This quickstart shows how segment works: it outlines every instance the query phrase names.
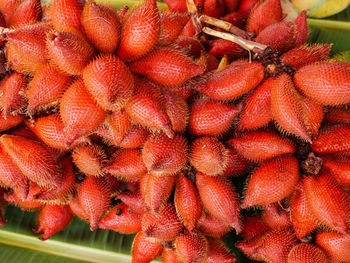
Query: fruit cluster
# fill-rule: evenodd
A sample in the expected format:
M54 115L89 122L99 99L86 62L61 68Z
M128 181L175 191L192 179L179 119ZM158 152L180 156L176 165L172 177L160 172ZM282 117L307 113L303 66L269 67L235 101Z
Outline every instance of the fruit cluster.
M188 0L189 14L184 0L168 0L169 10L160 13L155 0L145 0L130 10L126 7L117 12L110 6L82 0L56 0L42 6L39 0L2 0L0 4L0 38L5 66L1 75L0 160L1 205L14 204L25 210L39 210L37 233L43 233L41 239L45 240L66 227L74 215L90 224L91 229L109 229L126 234L137 233L133 246L133 262L148 262L161 255L163 262L234 262L235 258L221 240L232 228L245 239L234 244L252 259L269 262L350 262L350 111L350 63L329 60L330 45L305 45L309 30L304 11L293 21L285 21L279 0L256 1L252 0ZM246 189L242 193L232 179L247 175ZM243 216L251 208L258 208L254 214ZM215 29L203 26L210 23Z

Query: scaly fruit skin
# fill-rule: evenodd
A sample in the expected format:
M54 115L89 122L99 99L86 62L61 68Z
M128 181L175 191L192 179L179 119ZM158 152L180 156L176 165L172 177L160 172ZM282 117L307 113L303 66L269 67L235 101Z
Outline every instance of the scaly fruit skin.
M141 215L129 211L129 207L124 204L119 204L110 211L106 216L102 218L98 225L99 229L108 229L125 234L131 234L139 232L141 229Z
M329 123L335 123L342 124L340 123L346 124L350 124L350 112L346 110L338 109L330 109L325 116L325 121Z
M350 157L348 156L340 156L336 155L334 156L322 156L323 164L323 165L337 181L339 184L345 188L350 187Z
M106 156L102 148L98 145L91 144L93 145L88 145L75 148L72 154L72 157L75 164L80 171L86 175L99 176L103 175L102 168L102 167L106 161Z
M70 222L73 216L68 205L52 205L46 204L42 209L39 214L39 224L37 229L33 229L33 233L38 233L43 232L43 236L39 239L46 240L58 232L64 229Z
M325 254L321 249L316 246L311 244L304 243L295 246L291 249L288 255L288 259L287 262L290 263L314 263L312 262L328 263L327 258Z
M75 197L70 200L69 205L72 213L77 217L82 220L86 222L88 222L88 218L84 211L79 203L79 201L77 197Z
M5 19L6 23L6 25L10 26L10 21L12 17L15 10L20 2L21 1L15 0L5 0L1 2L0 7L0 11L3 15Z
M149 262L157 257L162 251L162 245L156 242L151 238L147 238L141 230L135 237L133 242L132 249L132 263L142 263Z
M12 17L9 27L18 27L31 24L40 21L42 17L42 9L41 5L40 0L24 0L18 5L13 14Z
M304 122L306 127L308 131L312 136L314 138L318 135L322 120L323 120L324 112L322 105L319 104L313 101L306 97L303 97L301 101L302 106L304 115Z
M75 0L53 0L51 10L51 17L52 23L55 29L61 31L77 33L81 33L81 22L80 20L82 11L83 11L85 1Z
M181 263L176 257L176 253L175 249L171 248L163 247L163 251L161 257L162 262L165 263Z
M318 221L330 228L344 234L348 232L349 227L350 209L350 201L347 193L343 190L327 171L321 171L321 174L316 177L304 177L303 179L308 207L309 207L311 211Z
M84 83L91 94L96 101L98 105L104 109L113 111L121 109L131 97L134 89L134 79L128 68L118 57L111 55L101 55L96 58L85 67L83 74Z
M280 204L276 203L264 206L264 211L262 215L262 219L267 226L272 229L287 227L292 226L292 224L290 218L290 213L286 211L284 211Z
M116 198L121 200L121 201L129 207L128 211L133 212L140 214L141 214L145 213L147 209L142 197L140 190L136 190L135 192L123 192L118 194Z
M167 90L163 90L163 96L165 100L166 112L170 120L172 128L173 131L177 133L184 133L187 127L189 118L189 108L187 103L186 100L175 94L174 93Z
M198 191L195 186L193 182L189 179L182 173L180 173L177 178L175 189L174 202L176 209L182 220L185 227L191 232L193 231L196 226L198 221L202 214L202 206L199 195Z
M267 205L281 200L292 193L299 179L299 168L297 159L293 157L285 157L283 158L279 158L268 162L264 164L255 171L249 181L246 194L241 207L246 208L259 205Z
M15 115L17 116L10 115L5 119L4 119L2 114L0 110L0 131L4 131L14 127L18 125L23 122L24 118L24 116L22 115Z
M215 263L219 262L224 263L232 263L236 262L236 258L235 256L230 254L230 251L225 245L222 241L213 239L208 239L208 250L207 257L204 262L205 263Z
M243 228L241 233L240 234L245 240L249 240L266 232L272 229L270 229L266 224L263 220L261 215L256 215L252 216L248 216L243 219Z
M307 10L303 10L294 21L295 33L295 42L294 46L297 47L306 44L310 31L307 21Z
M332 261L333 262L349 262L350 260L350 235L348 234L345 235L330 231L321 231L316 234L316 243L327 255Z
M200 234L194 232L187 234L182 234L178 235L175 241L175 249L177 257L181 262L186 263L201 263L206 259L208 251L208 242L204 236Z
M249 257L254 260L262 261L267 262L274 262L287 263L288 251L297 244L297 240L291 228L283 228L279 229L271 230L250 240L237 242L235 245L239 248Z
M208 213L204 211L203 211L202 215L197 224L197 228L196 229L207 236L217 239L221 239L227 234L231 231L230 226L217 219Z
M242 229L242 223L240 219L240 214L239 197L233 185L230 181L225 178L208 176L202 173L197 172L196 179L196 183L201 200L205 209L212 215L223 222L235 229L237 233L240 233Z
M157 5L155 0L144 0L141 4L132 10L130 14L126 17L122 24L122 28L121 39L119 47L117 51L118 57L125 61L131 61L139 58L143 56L152 50L157 41L159 37L160 27L160 19L158 10Z
M225 55L232 57L240 57L244 55L245 54L245 50L243 49L237 44L227 40L221 39L214 39L210 44L210 48L208 52L216 57L222 57Z
M108 6L97 4L93 1L88 1L85 5L83 11L81 15L81 23L85 33L88 38L99 51L105 53L113 53L119 45L121 33L121 24L118 16L114 9Z
M249 163L243 158L239 156L238 155L233 149L228 148L227 150L228 162L225 169L224 170L222 175L220 175L224 177L227 176L239 176L243 171L249 167Z
M186 24L189 20L189 18L190 18L188 14L182 14L174 13L168 12L170 13L161 13L160 16L160 32L158 42L159 45L168 45L175 41L175 40L179 35Z
M241 0L241 1L238 8L238 12L242 14L244 18L248 18L249 15L251 11L259 1L260 0Z
M218 18L223 16L225 11L225 8L223 0L205 0L204 2L203 9L204 13L212 17Z
M339 64L330 62L318 62L320 63L308 64L298 69L294 76L294 82L297 88L309 98L323 105L337 106L338 105L350 103L350 71Z

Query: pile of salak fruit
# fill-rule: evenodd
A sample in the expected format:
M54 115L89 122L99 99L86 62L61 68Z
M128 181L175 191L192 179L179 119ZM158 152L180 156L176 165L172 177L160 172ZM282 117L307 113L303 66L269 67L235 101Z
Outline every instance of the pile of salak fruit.
M164 262L223 263L235 262L236 258L224 244L222 238L233 229L242 239L234 245L253 260L282 263L331 262L350 262L350 63L330 60L329 55L331 44L306 45L309 32L304 11L295 20L287 21L279 0L195 0L167 0L168 9L160 13L155 0L145 0L130 9L126 7L117 12L113 7L90 0L55 0L42 6L39 0L0 0L1 79L0 88L0 164L1 206L15 205L24 210L39 210L37 233L43 233L41 239L45 240L66 227L75 216L90 224L91 229L109 229L125 234L136 233L132 250L132 262L148 262L158 257ZM247 182L243 190L235 186L239 180Z

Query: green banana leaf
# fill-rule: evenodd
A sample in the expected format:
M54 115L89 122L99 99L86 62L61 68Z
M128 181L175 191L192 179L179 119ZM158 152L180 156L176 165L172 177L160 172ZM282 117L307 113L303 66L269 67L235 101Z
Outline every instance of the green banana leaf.
M87 224L75 218L71 224L64 230L46 241L40 241L37 236L32 233L31 229L36 226L36 220L37 212L23 212L16 207L8 206L4 217L8 219L8 223L4 226L0 228L0 263L29 263L33 262L38 263L63 263L96 262L107 263L111 262L118 263L131 262L130 250L134 235L122 235L112 231L100 230L90 231ZM334 43L333 52L338 52L350 50L350 6L347 9L340 13L326 19L309 19L309 23L312 29L309 39L309 43ZM229 248L237 255L237 262L250 262L238 249L234 248L234 243L240 238L232 233L224 239ZM131 6L137 3L139 0L109 0L116 8L120 8L125 5ZM159 8L165 8L164 3L159 3ZM102 2L107 0L97 0Z

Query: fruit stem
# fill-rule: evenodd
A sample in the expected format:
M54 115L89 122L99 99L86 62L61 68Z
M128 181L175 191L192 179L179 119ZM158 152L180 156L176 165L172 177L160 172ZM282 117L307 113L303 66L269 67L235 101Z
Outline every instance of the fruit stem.
M195 2L194 4L194 0L186 0L186 3L188 11L191 15L191 19L196 32L196 36L198 36L202 31L202 25L200 20L198 17L198 12Z

